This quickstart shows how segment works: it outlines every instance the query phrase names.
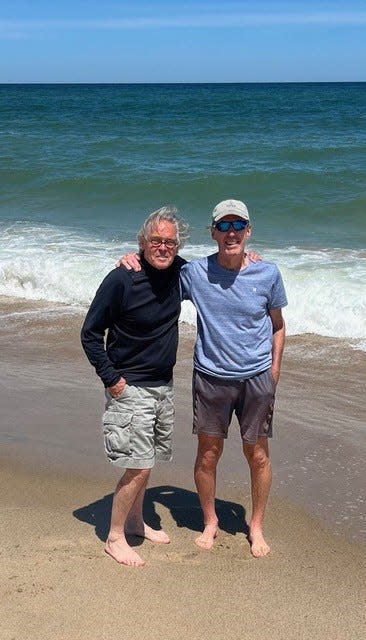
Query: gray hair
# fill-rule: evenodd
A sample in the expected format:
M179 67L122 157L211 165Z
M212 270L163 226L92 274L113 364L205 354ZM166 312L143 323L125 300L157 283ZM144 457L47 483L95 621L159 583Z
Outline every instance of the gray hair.
M152 227L162 222L168 222L174 225L176 232L178 244L178 249L182 248L189 236L188 233L189 225L179 218L177 214L177 208L171 205L167 205L160 208L152 213L147 217L137 235L138 244L141 250L143 240L148 240L151 233Z

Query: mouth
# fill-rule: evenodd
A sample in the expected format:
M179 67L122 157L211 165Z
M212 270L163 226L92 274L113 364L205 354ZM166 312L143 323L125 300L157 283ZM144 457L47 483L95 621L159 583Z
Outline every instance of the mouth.
M158 255L160 256L155 256L155 258L156 262L161 264L165 264L170 261L171 257L167 255L165 256Z
M235 246L239 244L240 244L238 239L229 239L225 241L225 245L228 247Z

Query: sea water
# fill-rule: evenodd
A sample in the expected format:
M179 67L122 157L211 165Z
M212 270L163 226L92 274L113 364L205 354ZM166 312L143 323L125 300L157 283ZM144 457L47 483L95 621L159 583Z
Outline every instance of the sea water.
M356 348L366 348L366 83L300 84L54 85L0 85L0 295L63 305L76 310L86 310L102 278L112 269L118 256L136 249L136 234L146 215L163 204L174 204L190 226L190 237L181 255L190 260L216 251L207 228L213 206L222 199L235 198L246 201L254 225L250 247L280 267L289 299L285 314L289 335L308 333L346 339ZM180 320L195 324L194 308L185 302Z

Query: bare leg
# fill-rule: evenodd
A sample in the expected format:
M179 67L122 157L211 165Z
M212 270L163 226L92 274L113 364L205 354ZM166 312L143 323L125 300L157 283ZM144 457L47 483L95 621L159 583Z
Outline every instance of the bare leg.
M150 469L127 469L125 473L118 483L114 495L112 507L111 522L110 529L104 550L115 559L119 563L131 566L143 566L145 563L142 559L128 544L125 537L124 528L129 513L135 502L139 492L145 488L150 474Z
M213 547L214 541L218 531L218 520L215 509L216 481L216 472L217 464L223 450L223 439L219 437L215 437L206 435L198 435L198 448L194 471L195 481L204 517L204 532L195 540L195 544L203 550L209 550Z
M255 445L243 444L243 450L248 462L250 468L251 482L252 506L252 512L249 527L249 539L251 543L251 552L254 557L266 556L269 552L270 548L264 539L262 526L272 480L272 471L269 456L268 442L266 438L259 438Z
M146 524L143 519L143 504L148 478L146 478L146 482L140 490L126 520L124 529L126 535L134 535L148 539L152 542L166 544L170 543L170 540L167 534L162 530L155 530Z

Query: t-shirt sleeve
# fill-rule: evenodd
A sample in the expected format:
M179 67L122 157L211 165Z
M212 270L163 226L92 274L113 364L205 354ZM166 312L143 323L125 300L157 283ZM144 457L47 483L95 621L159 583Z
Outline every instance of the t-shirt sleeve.
M188 264L186 264L181 267L180 274L179 282L180 286L180 292L181 300L191 300L191 274L190 272L192 267Z
M288 303L285 289L282 277L278 267L274 264L274 275L273 282L271 290L271 295L270 300L268 306L269 309L277 309L285 307Z

